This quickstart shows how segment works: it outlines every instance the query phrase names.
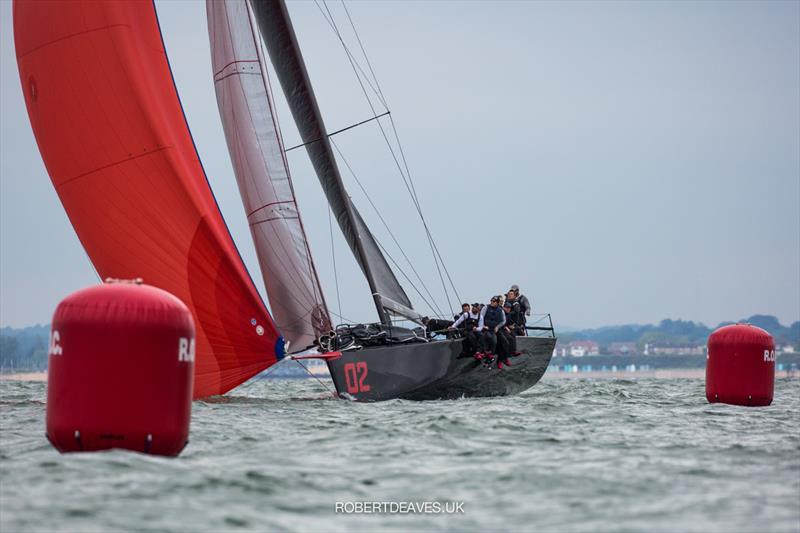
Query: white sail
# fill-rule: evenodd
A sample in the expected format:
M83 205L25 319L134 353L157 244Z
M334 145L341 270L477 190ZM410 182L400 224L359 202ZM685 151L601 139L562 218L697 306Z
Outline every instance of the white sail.
M217 101L236 178L254 241L273 316L280 331L296 350L311 345L316 337L330 330L331 323L313 263L294 194L265 67L246 0L207 0L208 24Z

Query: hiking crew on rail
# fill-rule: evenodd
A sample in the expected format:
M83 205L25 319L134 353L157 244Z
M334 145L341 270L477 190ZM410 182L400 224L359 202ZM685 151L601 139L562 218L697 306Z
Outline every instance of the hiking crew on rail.
M516 336L526 336L526 317L530 316L531 306L528 298L520 294L517 284L512 286L505 296L493 296L487 306L476 303L470 305L466 303L462 304L462 312L454 318L454 322L447 327L447 338L454 338L458 332L463 339L462 356L471 356L487 365L491 365L497 354L497 368L501 369L505 366L511 366L509 356L518 356ZM438 326L443 321L436 321Z
M450 329L456 329L461 331L461 334L464 339L464 347L463 352L471 354L475 353L480 348L480 338L477 330L479 323L481 309L479 303L473 303L471 307L467 304L462 305L463 312L450 327Z

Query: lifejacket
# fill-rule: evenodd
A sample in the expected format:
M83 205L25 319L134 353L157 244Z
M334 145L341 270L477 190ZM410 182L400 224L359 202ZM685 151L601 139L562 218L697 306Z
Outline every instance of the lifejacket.
M478 326L479 320L479 314L476 315L476 319L472 317L471 312L462 324L464 328L467 332L471 331Z
M484 326L488 327L490 330L494 330L495 327L499 325L503 325L503 311L499 306L497 307L488 306L485 313L484 318Z
M506 303L511 305L511 311L506 313L507 320L505 325L508 327L519 327L524 325L524 310L521 305L519 300L507 300Z

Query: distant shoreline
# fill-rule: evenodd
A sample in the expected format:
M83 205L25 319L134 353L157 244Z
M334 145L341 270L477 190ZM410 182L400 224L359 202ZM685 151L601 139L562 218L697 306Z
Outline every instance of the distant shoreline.
M47 381L47 372L21 372L19 373L0 373L0 381L19 381L42 382Z
M565 371L556 371L551 368L544 374L543 379L549 378L556 379L586 379L590 378L619 379L644 378L665 379L705 379L705 368L673 369L655 369L635 371L599 371L601 370L573 372ZM784 378L796 378L800 377L798 371L787 370L775 371L775 379Z

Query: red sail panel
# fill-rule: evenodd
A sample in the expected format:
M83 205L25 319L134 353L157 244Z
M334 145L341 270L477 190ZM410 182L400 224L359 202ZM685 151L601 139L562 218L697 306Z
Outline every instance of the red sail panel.
M283 342L243 264L213 197L184 117L165 52L153 2L129 0L105 1L15 1L13 10L16 53L28 113L44 163L73 226L101 278L143 278L145 282L171 292L185 302L193 314L196 327L195 398L224 393L276 362L283 355Z

